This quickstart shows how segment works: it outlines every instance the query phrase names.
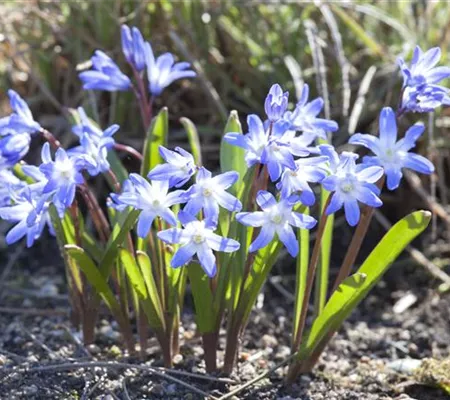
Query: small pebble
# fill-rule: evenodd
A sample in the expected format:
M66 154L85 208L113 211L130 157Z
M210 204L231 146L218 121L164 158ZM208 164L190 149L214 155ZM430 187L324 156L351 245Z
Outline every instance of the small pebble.
M150 394L151 393L155 395L162 396L164 393L164 388L162 384L154 384L150 390Z
M266 334L262 336L261 340L264 347L275 347L278 345L278 341L275 337L271 335Z
M87 346L88 352L94 355L99 354L101 351L99 347L95 344L90 344Z
M178 354L174 355L173 359L173 363L176 365L178 365L182 363L183 361L183 355L181 354Z
M32 396L37 394L38 393L38 389L36 385L31 385L24 388L23 389L23 394L27 396Z

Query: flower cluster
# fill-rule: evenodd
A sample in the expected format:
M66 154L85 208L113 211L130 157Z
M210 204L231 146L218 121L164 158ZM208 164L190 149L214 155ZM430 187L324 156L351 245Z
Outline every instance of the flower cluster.
M450 98L448 88L437 84L450 76L450 67L442 66L436 67L441 57L441 50L437 47L430 49L424 53L417 45L414 50L410 66L408 66L402 57L397 60L403 76L403 93L401 110L415 112L429 112L442 105L450 105Z
M170 53L165 53L155 58L150 42L144 40L142 34L136 27L130 28L124 24L121 28L121 36L122 50L125 58L140 79L142 71L146 70L147 74L148 90L151 95L156 96L160 95L165 88L175 81L181 79L195 77L196 73L190 69L190 64L186 62L175 62L174 56ZM108 56L103 51L97 50L91 59L92 69L79 74L84 89L88 89L110 91L126 91L132 89L132 83L129 77L123 73L115 62Z
M347 222L354 227L360 220L360 204L370 207L381 207L380 195L385 176L388 190L395 190L399 185L404 168L431 175L434 169L430 161L410 151L424 131L423 124L415 124L408 129L402 139L398 139L397 118L404 111L424 111L448 102L447 89L436 84L450 75L450 67L435 67L440 57L439 49L432 49L424 53L417 46L410 67L400 60L404 80L403 101L399 113L386 106L380 113L379 136L357 133L350 138L349 143L366 147L374 153L359 160L359 155L351 152L337 153L331 144L323 144L329 133L338 131L338 123L319 117L324 105L322 98L311 99L308 85L304 85L300 98L293 109L289 110L289 94L277 84L272 86L264 102L265 120L254 114L247 117L248 133L230 132L223 137L228 143L244 149L247 168L255 168L255 177L250 194L250 207L245 211L240 200L227 190L239 181L238 172L230 171L215 175L203 166L195 165L194 156L178 146L172 151L160 145L159 152L165 163L155 166L146 177L133 173L123 182L121 192L111 194L108 205L121 213L130 207L140 211L136 228L139 238L147 238L154 224L159 239L176 247L171 265L175 268L190 262L195 255L209 277L217 273L215 251L233 252L239 249L239 242L215 233L224 214L244 225L260 229L249 248L250 252L258 251L277 237L294 258L298 253L298 242L293 228L312 229L317 221L299 210L315 205L316 195L314 185L320 185L331 193L325 212L328 216L343 208ZM57 148L53 159L49 143L43 145L40 166L23 165L22 171L33 183L27 184L13 173L12 168L28 152L32 134L44 131L34 119L28 106L12 89L9 95L13 113L0 121L0 216L17 224L7 235L7 243L13 243L26 235L29 246L40 236L45 225L50 225L49 211L52 204L61 219L74 203L77 186L84 186L87 175L94 176L111 172L107 154L116 144L113 137L120 126L113 125L103 130L90 119L82 108L78 109L78 122L72 129L80 144L68 150ZM122 26L122 51L134 74L142 79L143 71L147 71L148 90L151 95L158 95L174 80L196 76L187 63L176 63L169 52L155 58L150 43L145 41L138 29ZM98 50L92 58L92 70L79 74L85 88L114 91L131 89L133 83L105 53ZM268 192L269 177L278 192Z

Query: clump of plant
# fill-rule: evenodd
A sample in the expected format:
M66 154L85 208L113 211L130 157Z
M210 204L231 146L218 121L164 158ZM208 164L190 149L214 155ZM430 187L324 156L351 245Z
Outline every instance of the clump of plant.
M216 352L220 327L226 322L226 348L223 370L231 374L236 358L239 340L266 279L283 248L296 260L296 299L292 315L292 352L288 381L311 369L332 336L406 246L427 227L431 214L426 211L413 212L394 225L356 272L351 272L375 208L381 207L380 193L386 180L388 190L394 190L399 186L404 168L427 174L434 172L433 165L425 158L411 151L424 131L424 124L417 123L400 136L397 129L398 121L407 112L425 113L449 102L448 91L437 83L450 75L450 67L435 67L441 55L438 48L423 53L417 46L410 66L400 59L404 83L398 110L385 107L380 114L378 135L358 134L351 136L349 143L366 147L374 154L360 160L358 154L350 152L337 153L329 140L329 133L339 131L337 122L318 117L324 105L321 97L310 101L308 85L304 85L301 96L292 111L288 110L288 94L277 84L273 85L265 101L265 119L253 114L247 117L248 131L243 135L237 113L231 111L220 148L220 173L214 175L202 165L200 141L194 124L189 119L182 119L190 145L190 152L182 148L168 149L168 109L162 108L153 119L153 99L174 81L195 76L188 63L176 61L170 52L155 57L150 44L144 40L138 29L122 26L122 48L133 78L122 72L112 59L99 49L91 59L92 68L79 74L85 90L133 91L139 106L142 123L147 132L143 153L116 142L114 136L120 126L113 125L104 130L92 121L80 107L74 114L73 132L79 139L79 146L65 150L52 134L35 121L26 103L13 91L8 91L13 113L0 120L1 218L15 223L5 239L10 245L25 237L29 248L46 227L56 236L64 258L75 325L81 326L86 344L94 341L96 318L102 301L108 308L120 327L128 352L136 352L132 321L137 324L140 349L144 356L149 329L155 334L161 346L165 365L171 367L173 355L179 351L178 339L186 285L191 286L198 332L202 335L207 372L217 370ZM335 283L329 284L328 270L333 237L333 215L343 208L348 225L357 227ZM38 166L28 165L21 161L28 151L31 140L40 134L47 142L42 147L42 163ZM100 204L90 184L91 179L102 175L112 190L106 204ZM119 157L121 151L137 159L141 166L139 173L126 171ZM315 278L314 313L311 326L306 324L309 305ZM310 255L310 230L316 228L316 238Z

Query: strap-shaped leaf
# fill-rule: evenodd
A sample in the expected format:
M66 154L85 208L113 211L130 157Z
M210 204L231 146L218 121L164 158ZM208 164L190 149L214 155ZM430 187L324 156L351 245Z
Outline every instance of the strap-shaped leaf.
M164 319L159 298L159 297L150 296L143 273L150 274L150 277L146 276L147 280L152 280L151 270L147 271L141 269L136 260L129 250L122 248L119 251L120 260L135 292L140 299L142 307L148 318L150 325L153 329L161 329L164 325ZM151 282L150 283L150 289L152 289ZM154 303L153 300L157 300Z
M159 150L159 146L166 146L167 142L169 126L168 119L168 110L165 106L153 119L148 130L146 139L144 145L143 157L144 156L141 168L141 175L145 177L147 176L148 172L156 166L164 161L160 155Z
M230 192L234 194L239 193L241 185L247 170L247 166L245 160L245 151L241 148L230 144L222 139L220 150L220 164L222 172L233 171L237 171L239 174L239 180L230 188ZM239 119L237 111L233 110L230 113L227 123L225 127L224 134L231 132L235 132L242 133L242 128Z
M185 117L180 118L180 123L182 124L186 131L192 155L193 155L196 165L201 166L202 164L201 146L200 143L198 131L194 123L189 119Z
M312 331L308 335L307 340L303 341L304 344L301 349L299 355L304 359L310 356L313 351L316 357L324 348L334 333L339 329L343 322L366 296L373 287L381 278L388 268L408 245L412 241L425 230L429 223L431 218L431 213L428 211L416 211L405 217L394 225L385 235L358 270L357 273L365 278L352 297L339 311L338 317L331 315L328 319L323 321L323 325L327 327L326 332L322 335L323 339L317 339ZM329 302L334 301L335 296L339 296L336 291L331 297L325 308L327 308Z
M75 245L69 245L71 244L65 246L65 250L69 258L74 259L83 272L90 284L94 287L97 294L100 295L103 300L117 320L120 321L123 319L122 312L118 302L113 293L106 279L100 272L90 257L85 253L83 249Z
M237 311L242 317L243 324L245 324L249 317L250 313L265 282L269 273L275 262L282 245L278 239L274 239L269 245L259 250L256 255L254 262L249 274L245 280L243 292L240 297Z
M302 347L302 351L297 355L301 359L303 356L302 352L307 352L318 344L330 330L336 329L343 321L343 313L345 319L346 311L346 307L350 304L353 299L359 295L359 291L362 287L366 278L364 274L357 273L344 280L333 294L320 315L315 319L305 343Z
M136 210L126 210L117 218L117 222L112 231L104 252L102 259L99 265L99 270L105 278L108 278L117 256L119 246L121 246L126 236L134 226L140 211Z
M212 332L215 328L215 321L213 309L213 297L210 286L210 280L202 269L200 265L196 263L192 263L188 265L188 275L194 300L198 330L202 333Z

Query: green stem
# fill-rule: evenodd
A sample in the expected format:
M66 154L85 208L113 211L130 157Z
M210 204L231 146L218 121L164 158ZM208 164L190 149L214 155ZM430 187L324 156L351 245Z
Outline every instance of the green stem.
M295 351L293 339L297 337L297 333L299 325L300 316L302 310L308 269L309 253L309 244L310 234L308 229L298 229L298 238L300 246L300 254L297 258L296 263L296 283L295 294L294 315L293 330L291 348L293 352ZM305 214L309 215L309 209L305 209Z
M299 348L301 341L306 321L306 317L313 284L316 269L320 253L321 244L328 216L324 212L320 219L317 235L311 258L309 267L308 272L305 290L302 303L301 311L299 319L298 327L296 331L296 335L293 341L293 349L295 350ZM324 208L327 208L331 198L331 195L327 201Z
M313 314L316 318L320 314L324 307L326 302L329 282L329 273L330 257L332 242L334 215L330 215L327 221L321 245L319 262L317 270L317 276L315 281L314 300L314 310ZM330 194L323 189L322 188L321 197L321 214L325 213L325 205Z

